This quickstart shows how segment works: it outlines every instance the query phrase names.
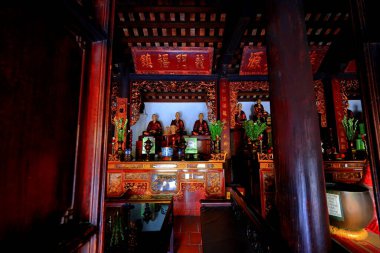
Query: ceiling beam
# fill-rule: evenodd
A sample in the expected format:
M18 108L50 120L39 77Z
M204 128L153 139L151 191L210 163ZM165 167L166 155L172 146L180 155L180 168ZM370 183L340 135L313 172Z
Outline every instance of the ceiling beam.
M149 21L136 21L134 22L120 22L119 27L122 28L126 28L130 29L137 28L154 28L158 29L167 28L186 28L190 29L193 28L197 29L204 28L224 28L226 23L222 22L198 22L200 21L194 22L171 22L159 21L155 22Z
M155 42L164 43L171 43L175 42L180 43L184 42L187 43L215 43L222 42L224 38L220 37L210 37L204 36L206 37L188 36L164 36L166 37L160 36L156 36L158 37L152 36L146 37L132 37L124 38L122 39L122 43L127 46L129 42L130 43L149 43L154 44Z
M128 5L126 2L125 4L118 2L117 5L117 9L124 9L128 11L126 12L144 12L151 13L149 12L157 13L155 12L164 13L172 12L175 13L210 13L215 12L226 11L227 8L210 6L200 6L202 7L196 6L136 6Z
M334 41L329 48L318 70L319 73L330 74L336 74L340 72L343 72L349 61L355 58L354 51L354 41L352 36L352 32L350 28L347 23L346 27L342 28L342 33L334 39Z

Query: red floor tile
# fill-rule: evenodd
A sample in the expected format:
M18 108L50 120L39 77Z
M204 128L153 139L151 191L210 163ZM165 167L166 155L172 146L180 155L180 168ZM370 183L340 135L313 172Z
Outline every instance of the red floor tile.
M181 223L176 217L174 220L174 232L181 232Z
M201 229L200 222L200 216L174 216L174 253L203 253L201 234L200 227Z
M200 217L198 216L184 216L187 218L182 219L181 228L181 232L200 232Z
M190 244L192 244L201 245L202 241L201 237L201 233L199 232L190 232Z
M175 232L174 235L174 244L179 245L186 245L190 244L190 234L187 232L181 233L183 232Z
M179 248L178 248L176 253L203 253L199 251L200 247L197 245L180 245Z

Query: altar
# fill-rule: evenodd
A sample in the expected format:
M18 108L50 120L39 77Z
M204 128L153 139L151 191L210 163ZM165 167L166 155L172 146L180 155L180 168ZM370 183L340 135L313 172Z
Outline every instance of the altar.
M174 215L187 215L200 216L200 199L212 199L225 197L225 192L224 161L135 161L131 162L109 161L107 172L107 184L106 195L107 199L121 199L125 198L132 199L140 199L149 198L149 196L162 197L173 196L174 206Z
M136 142L136 160L147 160L147 155L146 151L144 147L144 141L149 138L151 139L154 144L154 149L150 153L149 160L162 160L162 148L167 147L172 148L173 152L172 156L170 160L186 160L191 160L206 161L210 159L212 150L211 149L211 139L209 135L189 135L179 136L174 134L170 134L157 137L153 137L149 136L143 138L139 138ZM184 150L179 151L184 153L179 155L178 152L180 149L179 145L181 141L185 142L181 145L184 145Z

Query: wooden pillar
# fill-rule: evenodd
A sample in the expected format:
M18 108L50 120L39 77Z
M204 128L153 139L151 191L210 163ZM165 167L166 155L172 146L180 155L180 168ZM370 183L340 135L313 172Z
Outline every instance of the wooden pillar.
M280 228L283 238L287 241L292 252L328 252L331 245L329 231L324 176L322 165L321 143L320 132L313 88L313 76L308 51L302 2L301 0L269 0L267 4L268 25L267 30L267 42L270 90L274 152L276 191L276 207L278 214Z

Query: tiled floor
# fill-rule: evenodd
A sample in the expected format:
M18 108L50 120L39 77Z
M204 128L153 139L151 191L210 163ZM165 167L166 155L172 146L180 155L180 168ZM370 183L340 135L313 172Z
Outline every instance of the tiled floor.
M201 234L200 216L174 216L174 253L203 253L202 245Z

